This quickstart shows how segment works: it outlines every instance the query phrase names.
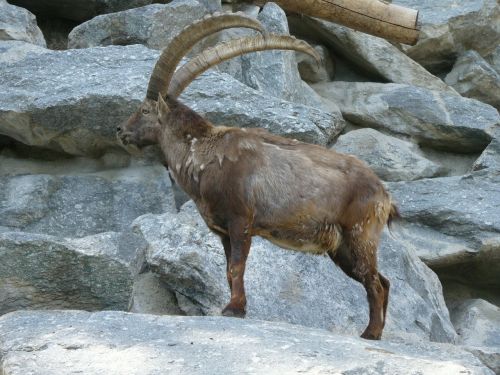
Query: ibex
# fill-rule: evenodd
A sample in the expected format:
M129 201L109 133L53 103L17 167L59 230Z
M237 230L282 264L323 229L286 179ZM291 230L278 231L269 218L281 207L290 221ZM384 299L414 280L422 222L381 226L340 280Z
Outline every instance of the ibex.
M323 147L273 135L262 129L244 129L214 125L176 99L185 87L204 71L222 61L247 52L272 49L289 49L305 52L319 60L317 53L306 43L289 36L261 35L232 40L205 50L175 71L176 66L195 43L206 36L225 27L249 27L263 32L257 21L242 15L215 14L189 26L179 34L160 56L150 79L146 98L136 113L117 129L117 134L123 145L144 146L159 143L172 177L194 201L208 227L221 238L227 261L227 279L231 293L230 303L221 311L224 316L245 317L246 301L244 286L244 273L252 236L260 236L284 248L315 254L327 254L347 275L361 283L366 289L370 311L370 322L361 337L371 339L380 339L385 322L390 282L377 271L377 247L384 225L397 215L397 210L377 176L364 164L354 157L337 153Z

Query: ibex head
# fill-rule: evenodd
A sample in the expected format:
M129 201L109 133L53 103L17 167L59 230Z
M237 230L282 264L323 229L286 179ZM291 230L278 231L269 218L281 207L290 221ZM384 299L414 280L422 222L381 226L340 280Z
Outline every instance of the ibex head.
M259 22L241 13L215 13L199 20L186 27L176 36L162 53L152 73L148 86L146 97L136 112L132 114L129 118L117 127L117 136L121 144L127 147L134 146L141 148L158 142L157 109L157 100L159 95L165 97L177 65L181 60L194 46L200 40L214 33L228 28L237 27L251 28L263 33L263 28Z
M294 50L306 53L314 57L319 63L321 58L314 49L305 42L290 36L266 35L264 29L260 22L242 13L216 13L205 17L188 26L176 36L162 53L153 70L148 86L146 97L137 111L127 120L117 128L117 135L120 142L125 146L135 146L140 148L152 144L158 143L160 130L157 122L158 110L158 96L165 98L167 103L171 100L175 100L190 83L199 75L211 67L221 62L246 53L272 49ZM258 31L263 35L241 38L222 43L205 50L185 64L176 71L177 65L198 41L216 32L233 27L241 27L250 28Z

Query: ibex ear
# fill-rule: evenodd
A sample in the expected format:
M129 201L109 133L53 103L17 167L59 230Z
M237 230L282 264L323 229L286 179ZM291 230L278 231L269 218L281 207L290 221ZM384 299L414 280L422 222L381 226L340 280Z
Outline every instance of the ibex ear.
M158 95L157 108L157 112L159 116L160 116L169 112L171 112L170 111L168 106L162 97L162 95L160 94Z

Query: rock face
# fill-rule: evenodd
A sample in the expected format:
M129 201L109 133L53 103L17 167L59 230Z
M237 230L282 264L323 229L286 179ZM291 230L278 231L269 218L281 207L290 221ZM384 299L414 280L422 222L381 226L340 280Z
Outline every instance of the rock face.
M339 137L333 148L336 151L354 155L366 162L375 173L382 179L386 181L395 181L414 180L429 177L434 177L444 172L443 168L422 156L419 151L417 146L413 143L400 140L394 137L387 136L373 129L366 128L352 131Z
M167 46L173 38L186 26L203 16L206 12L205 7L196 0L178 0L166 5L154 4L139 8L98 16L78 26L69 33L68 42L68 48L86 48L99 46L116 45L143 44L148 47L161 50Z
M300 34L308 36L315 36L320 39L337 53L343 55L351 64L356 65L366 72L385 81L404 84L408 84L432 90L437 90L452 93L456 93L447 84L427 71L421 66L403 53L390 43L383 39L343 27L330 22L305 17L301 17L292 23Z
M88 155L99 156L105 151L116 146L115 127L135 110L144 97L149 76L159 52L137 46L114 46L64 51L52 51L34 56L28 54L25 59L3 66L0 78L0 132L25 144L45 147L75 155ZM281 101L254 91L229 76L211 72L202 76L183 96L189 106L196 110L210 112L210 120L217 122L217 116L226 124L267 128L273 131L307 141L325 144L343 128L340 112L332 115L317 109Z
M500 73L497 73L476 51L468 51L457 59L451 72L446 76L445 81L459 92L463 96L476 99L489 104L500 110Z
M162 317L114 312L91 313L78 311L60 312L17 312L0 318L0 351L2 355L1 371L6 375L30 374L39 375L49 373L56 375L66 373L68 368L88 374L157 374L161 371L171 374L244 373L264 374L303 373L367 373L388 374L403 373L407 374L486 375L494 374L468 352L450 345L418 344L401 345L397 343L373 342L332 334L325 331L278 323L215 317ZM241 350L241 339L245 341L245 350Z
M45 47L46 43L43 34L37 25L35 16L27 10L13 5L8 4L5 0L0 0L0 40L11 40L22 41Z
M17 310L46 309L119 310L134 312L19 312L0 317L0 374L63 374L70 370L93 374L226 373L344 373L483 374L500 373L499 313L500 297L500 115L495 107L500 69L500 13L497 0L441 0L430 3L400 0L394 2L422 10L423 38L415 47L400 46L330 23L288 15L272 2L261 7L231 3L261 21L269 32L297 34L321 50L327 61L317 71L307 59L299 63L302 76L314 83L314 92L300 77L295 53L277 51L242 56L198 77L179 99L217 125L266 128L271 132L358 155L383 178L403 217L382 238L378 252L379 270L391 280L390 300L382 344L357 339L369 320L365 289L342 273L329 258L282 250L260 238L254 238L245 278L248 300L247 319L153 317L139 314L218 315L230 298L225 275L226 261L219 239L209 231L191 202L176 210L187 199L169 182L158 146L147 147L141 156L130 156L116 143L115 128L135 110L144 97L150 73L162 49L180 29L202 15L221 8L220 0L175 0L171 2L144 0L13 0L8 3L24 4L36 15L50 48L65 48L68 32L83 20L70 36L71 51L48 51L32 14L0 0L0 315ZM195 52L219 40L252 34L247 29L231 29L208 38L195 48ZM335 76L328 70L329 52L335 58ZM428 341L454 343L458 346L432 344Z
M259 238L254 238L245 276L248 304L247 317L275 321L284 321L307 326L324 328L344 333L359 334L366 326L368 319L368 307L364 290L361 285L348 278L326 257L314 256L283 250ZM219 239L208 230L192 203L185 205L179 214L147 215L137 219L134 224L134 233L140 233L148 244L147 262L150 267L178 297L179 307L188 314L218 315L230 298L225 273L225 257ZM391 281L392 285L387 324L384 333L388 337L414 337L446 342L453 341L456 333L449 322L447 310L442 299L435 298L440 292L440 285L434 274L410 252L401 247L386 235L380 250L380 264L382 271Z
M500 122L500 117L496 109L480 102L455 95L406 85L392 84L334 82L313 85L316 91L339 106L345 119L358 126L375 128L410 137L420 144L439 149L453 151L460 153L468 153L482 151L492 139L491 134Z
M81 237L103 232L124 230L137 217L150 212L162 213L175 211L174 198L164 166L143 167L104 171L99 173L61 176L45 175L0 176L0 225L9 230L29 232L65 237Z
M116 12L143 6L148 5L154 2L164 2L166 1L140 0L56 0L10 0L10 3L26 8L35 13L44 15L77 21L85 21L98 15L107 13Z
M500 38L500 11L497 0L470 0L466 1L454 0L442 0L438 1L426 0L394 0L394 4L400 5L420 10L420 20L422 24L420 40L416 45L406 48L408 55L415 60L432 71L440 71L452 65L456 57L461 53L471 49L475 50L483 56L495 49Z
M398 232L398 240L413 247L440 276L444 284L457 283L481 290L496 290L500 285L497 277L500 270L500 221L496 213L500 208L500 179L498 173L492 171L484 170L461 177L451 177L402 183L391 183L388 187L399 206L403 217L410 227Z
M0 234L0 314L21 309L45 309L126 310L129 306L133 290L133 281L142 266L144 248L140 240L132 235L109 232L78 239L63 239L52 236L26 233L7 232Z

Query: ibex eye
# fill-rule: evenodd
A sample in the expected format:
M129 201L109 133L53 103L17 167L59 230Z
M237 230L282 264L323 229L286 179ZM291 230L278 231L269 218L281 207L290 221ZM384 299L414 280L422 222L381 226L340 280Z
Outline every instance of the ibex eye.
M142 108L142 114L146 115L149 114L150 111L149 110L144 108L143 110Z

